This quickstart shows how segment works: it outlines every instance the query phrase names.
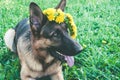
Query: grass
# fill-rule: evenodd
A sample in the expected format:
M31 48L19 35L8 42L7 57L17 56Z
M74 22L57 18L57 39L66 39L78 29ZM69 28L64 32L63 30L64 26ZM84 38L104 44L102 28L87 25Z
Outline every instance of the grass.
M78 28L78 33L77 40L84 48L83 52L75 57L76 62L74 67L70 68L64 64L63 68L63 72L65 80L120 80L120 0L67 0L67 5L64 12L68 12L72 14L74 18L76 24ZM4 43L3 38L4 34L9 28L13 27L22 19L29 16L28 14L29 12L29 3L33 0L0 0L0 80L20 80L19 74L20 70L20 66L18 57L7 49ZM54 7L58 1L59 0L35 0L35 2L39 4L43 10L50 7Z

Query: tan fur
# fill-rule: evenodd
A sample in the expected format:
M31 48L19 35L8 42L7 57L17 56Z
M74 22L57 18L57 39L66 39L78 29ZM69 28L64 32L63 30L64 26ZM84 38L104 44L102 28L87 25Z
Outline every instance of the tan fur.
M51 45L52 43L49 39L41 38L34 43L34 47L38 48L42 47L40 48L45 48Z

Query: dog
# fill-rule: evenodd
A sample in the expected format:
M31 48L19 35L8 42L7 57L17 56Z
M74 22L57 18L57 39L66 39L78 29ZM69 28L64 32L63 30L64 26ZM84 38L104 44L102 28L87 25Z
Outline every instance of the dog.
M66 62L67 62L70 66L74 64L74 60L72 56L74 56L81 52L83 47L74 40L71 37L68 33L66 26L67 26L64 22L60 24L57 24L57 23L53 21L49 21L43 13L39 6L36 3L32 2L30 4L30 17L28 18L26 18L20 21L15 28L12 28L7 31L4 36L5 42L8 48L15 53L17 53L18 54L21 65L21 73L20 71L21 80L35 80L40 79L40 78L49 76L51 80L64 80L62 73L62 67L61 63ZM66 0L61 0L59 4L54 8L57 9L61 9L63 12L66 5Z

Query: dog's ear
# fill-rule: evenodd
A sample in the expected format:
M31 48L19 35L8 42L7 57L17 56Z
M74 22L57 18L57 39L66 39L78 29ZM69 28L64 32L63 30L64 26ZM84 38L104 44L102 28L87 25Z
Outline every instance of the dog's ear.
M42 11L38 5L36 3L32 2L30 4L30 17L29 21L30 19L30 24L31 30L33 33L33 34L37 35L38 33L38 31L39 33L42 27L45 23L47 18L43 15Z
M54 8L59 9L60 8L63 12L66 5L66 0L61 0L60 3Z

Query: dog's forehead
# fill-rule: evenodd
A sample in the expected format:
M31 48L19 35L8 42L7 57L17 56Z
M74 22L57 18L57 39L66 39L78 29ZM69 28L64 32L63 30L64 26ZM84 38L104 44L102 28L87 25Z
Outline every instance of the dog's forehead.
M66 30L67 28L65 23L59 23L61 24L53 22L49 22L44 26L50 29L55 29Z

